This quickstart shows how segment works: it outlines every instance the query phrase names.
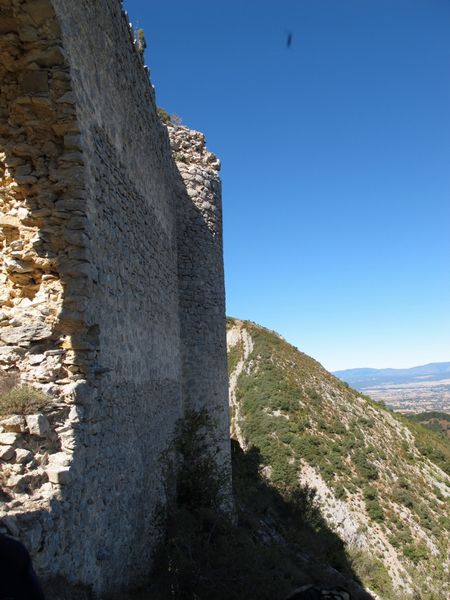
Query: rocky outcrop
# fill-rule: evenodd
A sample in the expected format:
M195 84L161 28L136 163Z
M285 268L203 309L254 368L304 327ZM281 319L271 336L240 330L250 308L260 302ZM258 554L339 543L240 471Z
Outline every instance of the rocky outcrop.
M242 421L241 406L237 399L237 388L238 380L245 368L250 355L253 350L253 340L241 321L237 321L234 325L227 330L227 348L230 350L236 347L242 348L242 353L239 357L238 362L230 374L229 381L229 406L232 411L231 428L231 436L237 440L242 449L247 450L247 444L242 433L241 427Z

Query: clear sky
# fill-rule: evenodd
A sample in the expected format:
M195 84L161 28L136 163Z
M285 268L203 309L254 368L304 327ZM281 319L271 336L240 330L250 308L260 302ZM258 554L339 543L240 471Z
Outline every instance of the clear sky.
M134 25L144 28L148 46L145 57L156 89L158 105L182 117L183 123L205 133L209 149L217 153L222 161L227 314L266 325L332 370L359 367L404 367L450 359L450 0L442 0L201 0L153 2L146 0L127 0L125 4ZM292 47L286 45L288 31L292 32Z

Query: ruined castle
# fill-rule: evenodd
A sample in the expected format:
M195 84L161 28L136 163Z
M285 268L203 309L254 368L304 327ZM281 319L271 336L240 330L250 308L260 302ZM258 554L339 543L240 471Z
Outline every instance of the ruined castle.
M170 452L179 419L190 411L207 409L215 424L209 440L217 463L224 474L230 474L222 242L220 164L206 148L203 135L183 127L164 126L157 115L154 93L120 0L0 0L0 366L3 374L15 374L23 383L40 389L51 398L51 408L43 413L2 418L0 434L1 527L26 542L41 576L59 576L102 593L122 589L147 577L161 532L156 512L170 500L176 465L169 469L161 457Z

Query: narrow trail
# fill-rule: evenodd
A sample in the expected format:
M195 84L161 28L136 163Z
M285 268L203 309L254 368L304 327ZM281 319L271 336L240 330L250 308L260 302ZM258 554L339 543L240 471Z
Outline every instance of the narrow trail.
M228 349L232 348L241 342L243 351L241 357L229 378L229 404L233 411L231 421L231 435L237 439L242 449L247 450L247 445L242 434L240 424L242 421L240 404L238 402L236 396L237 382L241 374L244 370L248 359L253 350L253 341L247 330L243 327L242 323L237 322L227 333L227 343Z

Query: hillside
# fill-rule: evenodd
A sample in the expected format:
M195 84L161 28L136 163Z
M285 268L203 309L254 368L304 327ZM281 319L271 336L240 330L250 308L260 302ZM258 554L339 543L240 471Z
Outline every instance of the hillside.
M430 412L425 412L411 415L407 415L408 419L413 422L418 423L431 430L447 438L450 438L450 413L432 411Z
M400 599L442 600L448 597L448 548L450 484L450 446L444 438L394 413L352 389L329 373L317 362L299 351L276 334L250 322L228 319L228 339L232 435L247 453L257 452L262 460L261 472L268 483L286 498L308 486L316 490L314 502L329 527L344 543L345 553L353 570L374 596L385 600Z

